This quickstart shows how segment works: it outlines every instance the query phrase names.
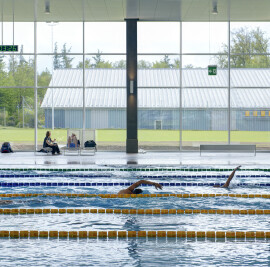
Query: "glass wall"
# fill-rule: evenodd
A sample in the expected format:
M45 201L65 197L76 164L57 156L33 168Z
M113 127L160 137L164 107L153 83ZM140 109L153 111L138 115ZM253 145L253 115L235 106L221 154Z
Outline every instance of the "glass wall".
M44 14L44 1L37 1L37 8L43 12L37 12L36 33L34 19L34 1L29 1L27 19L33 22L23 22L16 15L19 3L13 6L4 1L0 7L2 16L0 42L1 44L18 45L18 52L0 52L0 125L1 129L0 142L10 141L15 151L35 150L35 59L37 68L37 149L39 150L42 146L46 131L52 131L52 137L56 139L60 146L65 146L67 142L67 129L96 129L96 140L100 150L125 150L126 132L126 47L126 35L125 22L83 22L83 17L91 17L89 9L84 10L82 5L91 5L91 1L83 1L73 0L69 2L74 6L76 15L80 14L82 21L69 21L72 14L53 14L54 7L65 4L62 0L50 2L51 13ZM28 18L30 12L33 18ZM85 94L85 101L82 100Z
M245 23L231 23L231 35L230 37L231 47L231 114L230 118L231 132L230 130L231 143L242 144L256 144L258 150L269 149L270 139L270 107L269 103L270 89L269 71L270 69L270 23L247 22Z
M182 39L182 110L182 149L192 150L198 149L200 144L223 144L228 142L228 63L228 51L227 47L228 43L228 23L222 22L182 22L182 28L183 32ZM208 66L217 66L217 71L216 75L209 75L208 70Z
M211 22L138 22L138 130L139 148L147 150L197 150L200 144L250 143L257 144L258 149L269 149L270 139L270 79L270 23L254 22ZM0 142L10 141L15 151L35 150L35 88L37 92L37 150L41 147L46 131L50 130L61 146L65 146L67 141L67 129L95 129L99 150L112 150L125 151L126 135L126 29L125 22L90 22L96 20L95 14L91 13L92 1L71 0L74 10L81 19L72 22L71 14L59 14L39 12L35 24L34 0L27 1L27 22L18 16L20 6L26 3L18 0L14 6L3 0L1 5L0 40L1 45L18 45L18 52L0 52ZM51 8L65 4L62 0L51 0ZM209 66L217 66L217 75L209 75ZM44 10L44 1L37 1L39 9ZM37 84L35 84L35 70L37 75Z
M180 24L177 22L138 22L138 143L140 149L149 150L179 150L180 134L180 122L179 118L180 98L180 81L179 77L180 71L180 59L179 55L180 47Z
M14 151L18 151L23 150L30 151L34 150L35 137L34 133L35 117L34 77L34 1L29 0L26 7L30 23L24 21L18 22L17 17L19 10L15 5L9 5L10 2L4 1L0 3L0 11L1 17L0 28L1 32L0 37L0 45L18 45L18 51L14 52L8 51L0 52L0 136L0 143L7 142L11 142ZM13 22L11 18L14 18Z

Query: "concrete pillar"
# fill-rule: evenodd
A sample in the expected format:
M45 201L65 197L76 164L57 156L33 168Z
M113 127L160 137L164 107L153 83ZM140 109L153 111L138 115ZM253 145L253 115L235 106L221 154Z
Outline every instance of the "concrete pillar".
M127 96L127 128L126 151L128 153L138 153L137 115L137 19L127 19L126 22L126 69L126 78L127 86L126 84Z

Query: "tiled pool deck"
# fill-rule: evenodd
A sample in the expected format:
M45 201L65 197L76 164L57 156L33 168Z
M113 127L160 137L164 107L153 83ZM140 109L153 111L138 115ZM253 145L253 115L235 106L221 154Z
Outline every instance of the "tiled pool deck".
M270 153L257 153L256 157L252 154L234 153L204 153L201 157L199 152L168 153L170 152L148 152L144 154L127 154L123 152L98 152L93 156L61 155L52 156L40 153L26 152L15 152L17 153L5 154L0 154L0 168L9 167L35 167L42 166L62 168L70 167L83 168L94 165L103 166L119 166L134 165L138 166L142 165L153 166L166 166L170 165L175 166L187 165L218 166L238 165L266 167L270 165Z

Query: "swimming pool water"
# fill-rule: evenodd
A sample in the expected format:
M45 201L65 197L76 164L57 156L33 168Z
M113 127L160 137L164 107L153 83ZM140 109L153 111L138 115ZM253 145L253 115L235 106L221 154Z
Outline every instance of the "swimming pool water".
M3 266L19 265L38 266L158 266L166 265L171 266L185 266L195 265L206 266L212 265L229 266L269 266L270 256L270 239L253 240L229 239L220 240L184 238L158 238L88 239L84 240L80 239L12 239L0 238L1 255L0 259ZM102 231L117 230L136 231L143 230L204 231L270 231L269 215L195 214L142 215L136 214L89 214L42 214L0 215L0 230L45 230L70 231L91 230ZM203 198L179 198L173 197L124 199L50 197L39 196L30 198L10 198L13 202L0 208L87 208L138 209L270 209L270 199L260 198L235 198L227 197ZM152 178L145 178L145 172L99 172L99 177L67 177L70 172L30 171L23 172L13 171L0 171L0 174L19 174L23 177L1 177L0 182L70 182L79 183L94 182L98 183L133 182L143 178L157 182L165 182L176 183L183 182L192 183L225 182L227 178L217 176L224 175L228 176L231 172L211 172L211 177L200 177L208 172L189 173L177 172L150 172L146 174ZM252 177L254 173L238 171L229 188L214 188L210 186L164 186L162 193L228 193L269 194L269 186L255 186L256 183L269 183L270 177ZM40 186L0 187L0 193L91 193L117 193L124 186L77 186ZM157 193L154 187L142 187L145 193ZM246 187L235 186L240 183L251 183ZM83 174L94 175L96 172L75 172ZM37 173L42 177L26 177ZM266 175L262 170L255 174ZM46 173L53 177L45 177Z

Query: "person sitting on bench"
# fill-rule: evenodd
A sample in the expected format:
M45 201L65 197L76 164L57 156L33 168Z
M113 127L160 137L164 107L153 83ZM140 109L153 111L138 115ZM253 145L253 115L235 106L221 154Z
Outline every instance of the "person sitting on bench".
M79 141L74 133L72 133L72 135L68 137L68 142L67 147L70 148L75 148L80 147L80 141Z
M52 148L52 155L55 155L56 151L58 153L56 154L61 154L57 143L55 143L56 139L55 138L53 142L51 139L51 132L49 131L46 132L46 137L44 138L43 147L44 148L48 147Z

